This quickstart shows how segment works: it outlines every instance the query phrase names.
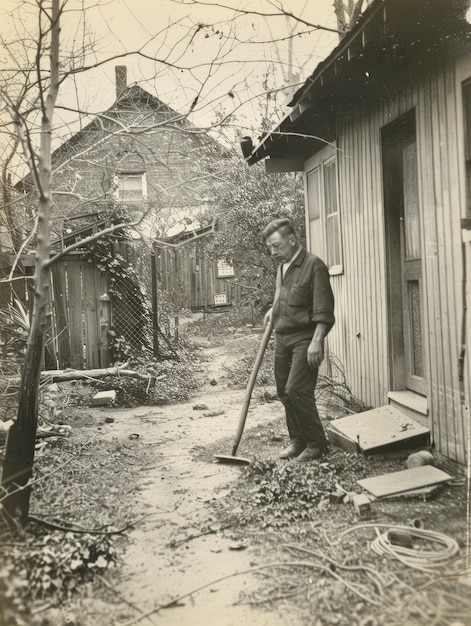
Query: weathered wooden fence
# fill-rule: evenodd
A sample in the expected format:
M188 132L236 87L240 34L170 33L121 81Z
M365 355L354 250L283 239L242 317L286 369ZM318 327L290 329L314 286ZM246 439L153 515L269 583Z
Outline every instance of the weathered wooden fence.
M110 342L109 331L111 323L111 309L109 291L109 278L107 273L100 271L97 266L84 260L82 253L78 252L67 255L54 264L52 269L53 285L53 328L51 340L57 342L56 348L60 368L72 367L78 369L108 367L110 363Z
M194 310L207 310L214 307L239 305L241 298L241 288L237 283L234 270L231 266L221 262L216 262L205 254L204 245L199 241L185 243L177 247L167 246L160 244L154 244L154 254L158 284L159 288L166 293L176 307Z

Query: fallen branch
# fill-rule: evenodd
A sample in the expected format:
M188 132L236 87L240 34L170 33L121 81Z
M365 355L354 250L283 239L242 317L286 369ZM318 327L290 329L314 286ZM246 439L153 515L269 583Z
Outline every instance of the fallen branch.
M101 583L109 590L114 594L123 602L131 608L138 612L142 614L143 610L138 606L132 602L127 599L112 586L102 575L96 574L96 576Z
M4 494L0 499L0 503L7 497L14 494L22 491L26 489L30 489L33 485L43 481L58 472L66 466L71 463L78 458L80 451L92 442L99 434L95 434L77 450L77 454L72 455L64 462L58 466L48 473L33 480L29 481L24 485L16 485L15 489L4 493ZM16 477L12 477L12 481L13 479Z
M327 561L332 567L346 570L347 571L362 571L366 572L382 597L386 597L382 585L383 582L380 573L376 570L366 565L347 565L340 563L318 551L312 550L298 546L286 544L283 544L285 548L291 551L299 551Z
M310 561L288 561L284 562L276 562L258 566L237 572L232 573L211 581L200 586L175 598L164 604L158 605L146 613L141 615L134 619L121 625L124 626L133 626L145 618L164 609L172 607L185 598L191 596L200 591L228 579L241 575L253 573L265 569L281 567L303 567L320 569L328 573L332 574L331 570L326 567ZM359 595L369 602L378 605L375 601L367 598L354 589L351 589L358 595ZM341 577L337 576L342 582L346 582Z
M298 595L306 590L307 586L305 585L299 587L292 591L277 595L270 595L270 597L261 598L248 600L235 603L238 606L249 605L255 605L260 604L271 603L282 600L294 597L294 596Z
M166 373L156 377L149 374L144 374L134 370L127 369L128 363L122 365L106 368L82 370L73 369L55 370L46 370L41 372L40 383L51 382L61 382L84 379L96 379L108 376L119 375L136 378L151 382L153 380L162 380L166 378ZM13 378L8 381L10 385L20 385L20 378Z
M167 545L171 548L175 548L185 543L197 538L211 534L215 534L221 530L225 529L221 527L217 529L209 529L205 531L184 537L183 539L177 540L171 540Z
M469 573L469 569L464 569L463 571L441 577L430 582L418 589L416 589L407 595L386 607L383 608L375 613L375 615L380 615L392 610L413 600L416 600L418 596L430 590L435 590L436 587L444 583L458 580ZM465 598L447 591L442 592L453 598L455 602L458 601L462 602L469 609L470 605Z
M70 532L78 534L87 534L108 536L120 534L131 528L134 528L145 516L134 522L132 522L117 530L111 531L107 531L96 529L86 529L78 527L70 527L57 524L30 515L28 518L28 522L33 522L41 525L51 530L58 530L64 532Z
M69 369L61 370L46 370L41 373L41 380L47 379L56 382L75 380L83 378L99 378L114 375L119 375L132 377L142 379L147 381L152 378L150 374L143 374L134 370L125 369L125 366L115 366L115 367L96 369L82 370ZM161 376L157 377L157 379L165 378L165 374Z

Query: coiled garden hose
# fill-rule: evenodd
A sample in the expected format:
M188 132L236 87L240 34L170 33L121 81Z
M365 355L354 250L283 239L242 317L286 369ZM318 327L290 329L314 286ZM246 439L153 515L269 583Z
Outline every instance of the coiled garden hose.
M448 564L459 551L459 546L456 540L444 534L411 526L382 524L363 524L350 528L339 536L339 542L348 533L363 528L373 528L378 536L371 542L371 547L377 554L391 556L409 567L427 572L433 572L434 568L442 567ZM413 547L414 540L429 542L432 546L428 549L422 549L422 545ZM380 534L379 527L387 528L386 532ZM438 549L432 544L441 544Z

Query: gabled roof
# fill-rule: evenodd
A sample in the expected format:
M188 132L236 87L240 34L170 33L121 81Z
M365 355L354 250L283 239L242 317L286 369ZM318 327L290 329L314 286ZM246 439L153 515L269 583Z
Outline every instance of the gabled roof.
M108 118L118 118L120 114L130 111L131 112L136 111L136 105L147 107L159 112L173 120L177 123L182 123L185 117L174 110L164 103L157 97L151 94L138 85L131 85L125 89L123 93L119 96L112 106L101 114ZM67 147L72 146L79 142L81 137L91 131L100 130L103 128L103 124L100 120L101 115L97 114L89 123L63 143L53 152L52 159ZM191 125L187 121L186 125Z
M136 111L136 106L141 106L153 109L167 118L173 125L188 129L196 128L188 120L186 114L179 113L138 85L131 85L125 89L109 109L97 115L85 126L61 144L52 154L52 164L60 163L61 155L64 151L77 145L86 134L100 130L113 123L108 120L117 118L123 113ZM204 135L196 135L200 141L204 141L207 145L211 146L221 154L229 153L226 148L209 135L205 133ZM30 188L32 183L31 174L28 174L15 185L16 191L23 192Z
M317 129L328 128L336 109L342 105L357 105L394 90L410 78L425 71L439 58L469 52L471 28L465 17L471 0L375 0L360 17L356 25L341 41L328 57L316 67L313 73L296 93L289 105L292 109L275 128L264 136L261 142L247 159L248 163L252 164L268 156L278 157L308 152L314 140L301 137L307 126L311 133Z

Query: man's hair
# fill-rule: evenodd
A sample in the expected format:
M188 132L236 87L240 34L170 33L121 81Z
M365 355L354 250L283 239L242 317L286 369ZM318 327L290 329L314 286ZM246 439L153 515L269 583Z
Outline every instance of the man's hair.
M262 232L262 234L265 240L271 235L275 232L279 231L284 238L290 235L294 235L296 238L296 233L289 219L285 218L281 218L272 221L266 226Z

